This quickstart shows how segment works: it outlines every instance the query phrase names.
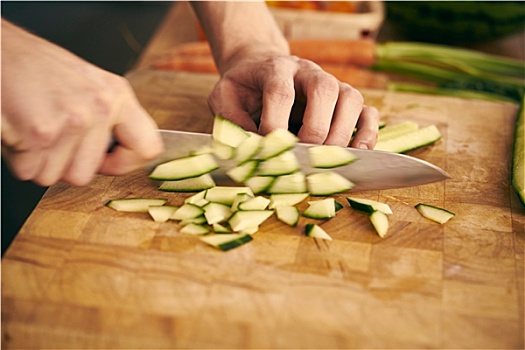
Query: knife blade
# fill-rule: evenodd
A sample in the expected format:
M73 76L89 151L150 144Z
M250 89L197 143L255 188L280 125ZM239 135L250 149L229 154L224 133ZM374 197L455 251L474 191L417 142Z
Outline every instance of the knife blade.
M348 149L359 158L352 163L341 167L329 169L347 178L355 184L351 191L377 190L410 187L446 180L450 176L442 169L426 161L406 155L382 151L350 148ZM173 159L189 156L201 147L212 146L212 134L167 130L159 130L165 147L163 154L148 164L146 168L149 172L157 165ZM323 171L328 169L317 169L309 166L308 149L313 144L298 143L293 150L299 161L302 171L306 174ZM216 159L220 167L211 174L218 185L230 185L234 184L224 172L236 165L233 160Z

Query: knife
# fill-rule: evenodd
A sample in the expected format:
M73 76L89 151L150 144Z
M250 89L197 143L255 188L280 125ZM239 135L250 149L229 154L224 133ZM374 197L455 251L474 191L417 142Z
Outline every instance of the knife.
M355 184L351 191L376 190L409 187L427 184L448 179L449 175L442 169L426 161L402 154L380 151L348 148L358 159L352 163L329 170L336 172L345 177ZM148 164L146 168L149 172L157 165L174 159L189 156L199 148L212 145L212 138L211 134L167 130L159 130L165 147L163 154ZM313 168L309 166L308 149L313 144L298 143L293 150L301 166L302 171L306 174L328 170ZM217 159L220 168L211 173L218 185L234 185L233 181L226 176L225 171L237 165L234 161Z

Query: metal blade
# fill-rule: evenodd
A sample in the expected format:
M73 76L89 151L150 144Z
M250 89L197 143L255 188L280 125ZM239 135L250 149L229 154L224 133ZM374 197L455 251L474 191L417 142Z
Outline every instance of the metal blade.
M351 152L356 155L359 159L348 165L335 168L329 170L339 173L354 183L353 191L388 189L416 186L444 180L450 177L445 171L428 162L406 155L381 151L365 150L350 148ZM164 130L159 130L165 145L165 152L158 158L151 162L148 166L149 170L161 163L178 158L188 156L201 147L211 146L213 137L209 134ZM305 174L327 170L313 168L309 166L308 149L313 145L300 143L293 149ZM234 183L225 175L225 171L236 165L233 161L216 159L221 168L211 173L218 184L230 185Z

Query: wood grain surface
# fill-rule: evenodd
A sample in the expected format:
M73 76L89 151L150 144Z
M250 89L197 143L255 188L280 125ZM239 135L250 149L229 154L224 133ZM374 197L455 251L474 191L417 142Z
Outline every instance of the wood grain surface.
M435 145L410 154L443 167L452 177L444 182L404 189L361 192L352 194L385 202L393 208L389 236L379 239L365 216L349 208L343 195L335 196L345 206L335 218L320 224L335 239L330 242L305 237L300 230L308 220L302 218L298 229L288 227L273 218L264 223L252 242L231 251L221 252L200 242L197 237L181 234L177 222L154 223L147 214L119 213L103 205L110 199L125 197L165 197L177 205L188 195L159 193L142 170L124 177L98 177L89 187L75 188L60 184L50 188L2 260L2 348L405 348L523 348L524 230L525 212L508 184L513 125L517 109L516 105L363 90L367 103L378 107L386 123L414 120L421 125L437 124L444 138ZM217 77L142 70L128 75L140 99L162 128L210 132L212 117L205 100ZM456 213L456 217L443 226L422 218L412 206L419 202L434 203Z
M383 201L392 207L388 237L378 238L366 216L349 208L343 194L335 197L345 206L333 219L319 223L335 239L329 242L303 236L301 229L309 220L302 218L298 228L291 228L272 218L263 224L251 243L225 253L199 242L198 237L181 234L177 222L154 223L147 213L119 213L103 205L110 199L126 197L167 197L172 204L180 204L187 195L158 192L142 170L122 177L99 176L89 186L77 188L59 184L50 188L2 259L2 349L48 349L275 348L300 349L355 348L524 349L525 210L510 187L509 170L516 105L362 89L365 103L376 106L387 124L411 119L422 126L436 124L444 137L436 144L409 154L443 167L452 176L448 181L412 188L351 193L357 196ZM218 77L212 75L174 73L141 69L127 75L140 100L162 128L206 132L211 132L212 116L205 101ZM444 226L421 217L412 206L420 202L441 206L457 214ZM158 43L167 42L158 36L147 51L154 53ZM173 29L174 23L164 23L163 28Z

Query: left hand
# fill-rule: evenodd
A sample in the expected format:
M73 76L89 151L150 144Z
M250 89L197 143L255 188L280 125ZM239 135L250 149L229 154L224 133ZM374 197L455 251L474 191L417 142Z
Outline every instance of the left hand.
M248 130L265 134L276 128L287 128L295 120L290 120L293 111L299 104L304 104L304 112L301 116L301 124L298 134L300 141L308 143L348 146L356 126L357 130L350 147L373 149L377 139L379 116L377 109L364 105L364 99L360 92L348 84L338 80L313 62L295 56L272 53L260 54L238 57L228 63L208 100L212 112L220 114Z

